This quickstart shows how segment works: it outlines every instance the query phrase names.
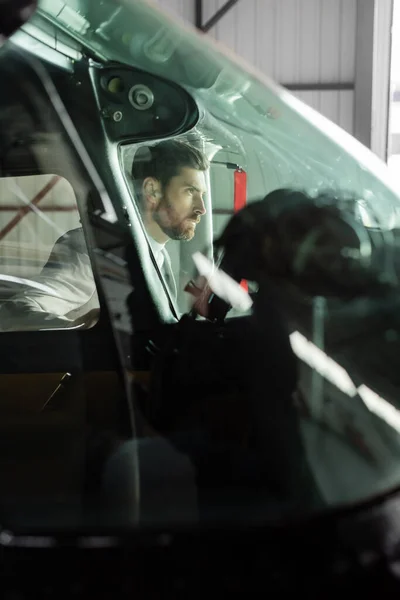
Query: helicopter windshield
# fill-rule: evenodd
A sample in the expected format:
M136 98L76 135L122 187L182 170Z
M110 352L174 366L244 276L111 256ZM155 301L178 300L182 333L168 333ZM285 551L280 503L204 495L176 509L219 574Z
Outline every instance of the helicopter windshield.
M357 214L366 227L377 227L383 232L398 228L400 220L398 198L400 189L382 162L354 138L283 89L250 68L239 66L229 54L225 54L164 14L156 7L146 2L105 2L94 10L90 3L77 1L54 3L43 0L33 23L48 31L51 24L74 37L75 47L99 60L134 66L146 72L163 77L187 90L195 100L199 114L195 124L182 138L200 144L211 162L207 214L189 250L207 250L239 205L260 199L273 190L287 187L300 189L314 197L326 189L340 197L344 195L354 198ZM110 73L108 100L115 100L114 107L127 99L121 118L135 106L129 82ZM176 276L182 279L179 289L183 289L193 273L191 257L188 263L184 252L171 243L169 249L175 257L173 266ZM131 141L120 145L120 159L128 172L137 146ZM179 307L184 313L188 308L187 294L180 294ZM241 183L237 170L245 172L245 184ZM239 190L241 185L246 187L245 198L241 199Z

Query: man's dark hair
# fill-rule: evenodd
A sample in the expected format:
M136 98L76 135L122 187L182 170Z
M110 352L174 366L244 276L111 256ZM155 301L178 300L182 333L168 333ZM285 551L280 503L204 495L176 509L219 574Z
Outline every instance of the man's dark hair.
M144 180L148 177L152 177L158 180L163 188L168 184L171 178L179 174L181 168L192 168L203 172L209 168L209 162L206 156L196 148L188 143L182 141L172 140L167 140L152 146L141 146L135 154L132 166L132 173L133 181L138 198L141 198L141 187Z

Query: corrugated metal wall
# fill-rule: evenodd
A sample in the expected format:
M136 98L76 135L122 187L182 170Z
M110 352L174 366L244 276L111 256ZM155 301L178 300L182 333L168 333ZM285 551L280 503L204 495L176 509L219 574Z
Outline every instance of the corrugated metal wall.
M347 83L349 88L354 88L357 0L240 0L211 30L209 34L278 82L285 85L303 87L308 89L293 91L297 96L348 131L354 134L354 89L311 89L324 84L333 88ZM194 0L159 0L160 5L194 23ZM207 21L225 4L226 0L203 0L203 23Z
M194 23L195 17L195 4L193 0L155 0L159 5L167 11L180 18L190 23Z
M208 33L221 41L241 56L281 83L327 83L354 82L355 52L356 0L240 0ZM206 21L223 5L225 0L203 0L204 21Z

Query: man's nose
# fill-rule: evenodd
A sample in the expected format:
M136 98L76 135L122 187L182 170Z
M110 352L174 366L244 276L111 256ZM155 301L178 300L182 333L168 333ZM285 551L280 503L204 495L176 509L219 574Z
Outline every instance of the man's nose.
M204 201L202 197L200 196L199 195L196 199L194 210L195 214L201 216L205 214L206 214L206 210Z

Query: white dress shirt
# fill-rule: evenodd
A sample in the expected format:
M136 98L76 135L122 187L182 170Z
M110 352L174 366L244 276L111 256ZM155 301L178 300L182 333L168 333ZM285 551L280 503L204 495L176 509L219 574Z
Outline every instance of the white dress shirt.
M177 291L175 279L172 268L171 261L169 254L165 247L167 244L162 244L153 239L152 237L148 236L148 239L158 266L165 280L173 300L175 303L177 296Z

